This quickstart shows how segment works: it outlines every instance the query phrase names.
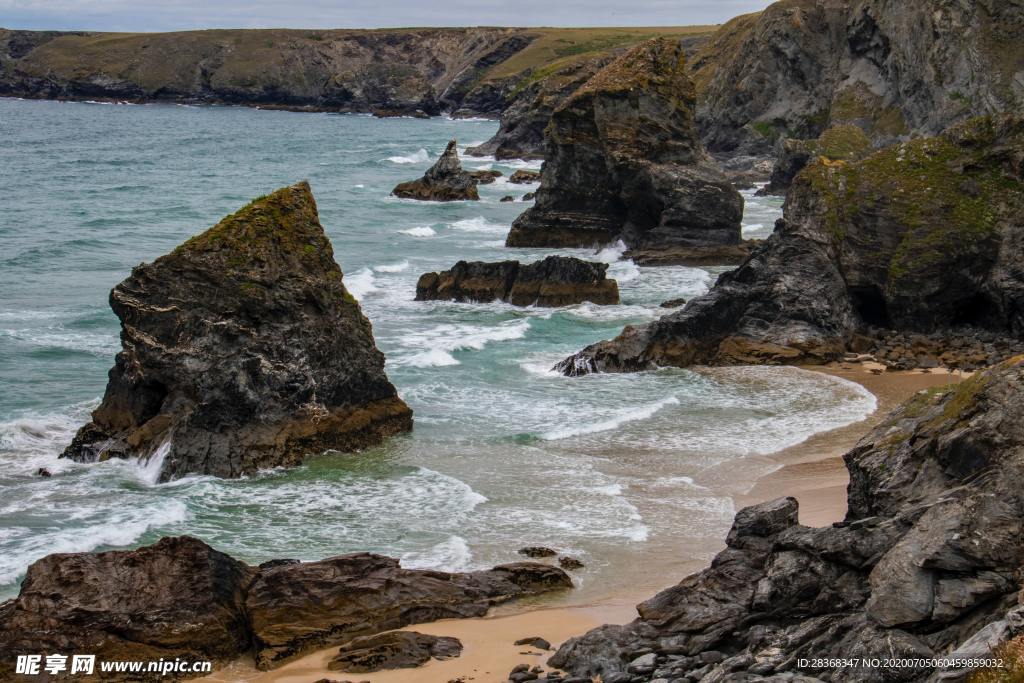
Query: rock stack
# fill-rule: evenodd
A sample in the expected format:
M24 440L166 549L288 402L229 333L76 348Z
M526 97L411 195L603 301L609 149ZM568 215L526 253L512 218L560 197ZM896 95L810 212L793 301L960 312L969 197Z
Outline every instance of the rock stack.
M477 186L479 178L463 170L459 159L455 140L451 140L438 160L420 179L401 183L394 188L392 194L400 198L433 201L479 200Z
M268 467L297 465L308 455L329 450L356 450L377 444L387 435L411 429L412 414L384 373L384 358L375 345L371 326L343 282L343 276L321 224L309 185L303 182L259 198L156 261L140 265L111 291L110 302L122 325L122 348L110 372L104 399L62 455L82 462L119 458L159 459L160 480L196 473L235 478Z
M685 58L679 42L664 38L642 43L599 71L555 110L547 129L545 161L535 205L514 222L506 244L515 247L588 247L623 240L629 247L698 250L708 247L739 244L743 200L726 178L710 164L700 144L694 119L694 86L685 73Z

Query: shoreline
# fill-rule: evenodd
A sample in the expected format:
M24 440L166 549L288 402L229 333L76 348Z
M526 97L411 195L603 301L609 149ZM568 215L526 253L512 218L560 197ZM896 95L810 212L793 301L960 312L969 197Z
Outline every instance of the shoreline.
M642 595L621 592L581 605L512 604L495 608L486 617L435 621L406 627L400 630L460 638L464 649L460 657L442 661L433 660L418 668L388 670L375 673L345 673L328 670L328 664L338 651L336 646L312 652L270 671L256 671L250 662L236 662L202 679L219 683L242 681L254 683L312 683L321 679L373 683L502 683L514 666L525 663L542 666L563 641L603 624L624 624L636 618L636 604L654 595L646 590ZM878 402L875 411L863 420L810 437L805 441L766 457L779 466L756 481L746 492L733 496L734 506L738 508L788 495L800 501L800 523L810 526L825 526L843 519L846 513L846 487L849 479L841 456L898 405L920 390L962 381L967 375L945 370L884 372L874 363L835 363L825 366L806 366L802 368L855 382L871 392ZM516 639L541 636L553 644L550 652L513 644ZM661 588L673 585L692 572L683 568L688 562L680 559L680 572Z

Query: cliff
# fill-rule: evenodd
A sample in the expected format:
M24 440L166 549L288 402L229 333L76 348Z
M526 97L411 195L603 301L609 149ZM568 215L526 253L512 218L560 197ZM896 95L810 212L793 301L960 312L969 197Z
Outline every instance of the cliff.
M876 152L862 161L844 162L821 158L807 166L795 179L776 230L738 269L722 275L709 293L688 303L685 308L644 327L626 329L613 341L596 343L558 366L569 375L597 371L630 371L657 365L780 363L816 363L840 358L856 333L877 329L919 333L985 329L1017 341L1024 337L1024 268L1021 259L1024 230L1024 120L1008 116L975 118L933 138L921 138Z
M224 103L330 111L379 112L395 115L450 111L462 114L498 116L522 91L520 84L556 61L615 50L661 33L710 32L704 27L670 29L430 28L366 30L333 29L327 30L215 30L161 33L40 32L0 29L0 94L38 98Z
M722 552L703 570L637 606L639 618L625 626L603 626L564 644L549 663L578 675L599 675L610 683L667 680L736 681L795 680L810 682L963 680L971 665L934 667L933 658L965 659L989 657L994 646L1024 631L1024 608L1019 595L1024 557L1024 503L1019 484L1024 472L1024 404L1019 399L1024 380L1024 357L1016 357L951 389L923 391L890 415L844 456L850 475L848 512L843 523L815 529L798 524L798 502L789 497L738 511Z
M587 247L622 240L630 247L702 247L740 243L741 196L707 160L699 141L693 116L694 88L685 73L685 57L679 41L662 37L639 45L600 70L555 110L545 134L545 160L535 206L516 219L508 236L508 247Z
M783 137L814 138L831 126L847 123L861 127L878 147L915 135L935 135L953 124L974 116L1019 110L1024 104L1024 50L1020 49L1019 36L1024 20L1024 4L991 0L963 3L952 0L905 2L898 0L781 0L760 13L738 17L724 25L694 57L691 74L698 85L698 117L704 143L713 152L768 153L776 140Z
M109 303L120 320L122 349L116 358L102 402L62 456L86 462L116 457L162 458L161 481L196 472L234 478L264 468L299 464L305 456L329 450L355 450L378 444L385 436L411 429L411 413L384 373L384 358L374 344L371 325L343 284L343 277L319 220L310 187L305 181L256 200L154 262L142 264L112 290Z

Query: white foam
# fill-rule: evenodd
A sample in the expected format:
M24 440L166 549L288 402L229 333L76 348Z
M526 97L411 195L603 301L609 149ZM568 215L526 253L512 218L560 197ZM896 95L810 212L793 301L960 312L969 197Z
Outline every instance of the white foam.
M428 226L419 226L399 231L398 232L415 237L430 237L437 234L435 230Z
M600 262L611 264L621 259L623 254L628 248L622 240L618 240L615 244L604 247L595 254L593 258Z
M400 559L402 567L416 569L430 569L448 571L464 571L472 568L472 553L465 539L457 535L451 535L445 540L424 551L414 551L403 554Z
M349 293L357 299L362 299L368 294L377 290L374 280L373 271L368 268L362 268L354 273L344 276L344 283Z
M27 345L45 348L53 348L92 354L106 357L118 351L119 345L117 336L112 334L86 333L74 333L58 331L48 331L44 329L6 329L0 331L0 335L10 338Z
M466 232L495 233L504 233L509 230L509 226L504 224L492 222L482 216L461 220L448 224L453 229Z
M410 265L409 261L407 259L398 263L390 264L384 264L373 267L373 271L380 273L397 273L408 269Z
M591 424L581 424L548 431L540 436L546 440L555 440L613 430L617 429L626 423L650 418L668 405L679 405L679 401L674 395L659 401L646 405L620 411L615 417Z
M407 155L399 155L387 157L386 160L396 164L407 164L422 163L429 160L429 154L425 148L421 148L414 153Z
M145 458L140 458L136 461L139 467L139 477L142 482L151 485L155 485L158 483L166 457L169 454L172 444L170 439L166 439L155 451Z
M416 367L439 367L459 365L460 363L452 354L441 349L431 349L411 356L398 364Z

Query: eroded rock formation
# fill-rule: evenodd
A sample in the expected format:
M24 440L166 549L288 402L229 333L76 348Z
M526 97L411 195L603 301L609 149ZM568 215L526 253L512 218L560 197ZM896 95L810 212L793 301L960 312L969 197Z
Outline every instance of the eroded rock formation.
M558 366L567 374L645 369L653 364L668 365L826 362L841 357L855 332L876 328L909 332L985 329L1018 339L1024 336L1024 217L1024 120L1008 116L974 118L937 137L919 139L882 150L859 162L814 161L794 180L777 230L737 269L721 276L712 291L689 302L684 309L643 327L625 329L617 339L593 345Z
M460 573L402 569L395 559L367 553L344 555L316 562L272 561L254 568L217 551L195 538L169 537L139 550L49 555L30 566L18 597L0 605L0 647L6 656L0 662L0 675L12 673L15 655L59 652L96 653L98 660L159 660L211 661L219 665L255 651L257 668L269 669L303 653L415 623L440 619L482 616L491 606L519 597L572 587L571 578L558 568L526 562L503 565L482 572ZM138 680L122 673L103 680Z
M117 355L102 402L62 456L88 462L115 457L162 458L161 481L193 472L233 478L266 467L297 465L308 455L329 450L354 450L378 444L385 436L411 429L411 412L386 377L383 356L375 347L371 325L343 284L343 276L321 225L308 183L303 182L260 198L151 263L142 264L111 291L110 304L121 322L122 351Z
M758 191L757 195L784 195L799 172L813 159L824 157L829 160L855 161L865 157L872 151L871 142L859 127L849 124L829 128L816 140L780 139L775 148L775 160L769 183Z
M477 186L481 176L463 170L459 159L455 140L451 140L442 154L432 167L419 179L401 183L394 188L392 195L402 198L430 201L479 200ZM493 177L483 182L493 182Z
M691 73L698 86L698 118L704 143L712 152L768 153L780 137L815 138L828 127L844 123L860 126L876 146L884 146L913 135L935 135L951 125L973 116L1019 110L1024 102L1024 55L1017 38L1024 23L1024 7L1020 3L983 1L964 4L947 0L822 2L818 0L783 0L756 14L740 16L725 24L694 56Z
M746 508L737 513L723 551L704 569L638 606L639 619L624 626L603 626L564 644L549 664L579 675L602 675L604 680L649 681L659 679L754 681L785 675L808 681L923 681L938 673L962 681L952 671L932 669L932 657L988 657L991 646L1024 631L1024 610L1019 593L1024 559L1024 501L1019 484L1024 472L1024 357L1017 357L951 388L923 391L889 416L844 456L850 474L849 509L844 523L814 529L799 524L797 502L790 497ZM833 664L828 659L881 659L879 666Z
M515 221L507 239L508 246L587 247L623 240L630 247L698 247L739 244L742 197L707 159L699 142L693 117L694 89L685 72L685 58L678 40L655 39L637 46L598 72L556 109L546 132L545 162L535 205Z
M409 631L393 631L391 632L357 638L341 646L339 653L327 666L331 670L353 673L373 672L387 669L414 668L422 665L433 659L442 660L460 656L462 649L462 643L456 638L435 636Z
M499 300L521 306L564 306L588 301L598 304L618 304L619 296L617 281L606 278L607 264L583 261L574 257L550 256L540 261L524 265L517 261L506 261L493 263L460 261L448 271L424 273L417 282L416 300L441 300L487 302Z

